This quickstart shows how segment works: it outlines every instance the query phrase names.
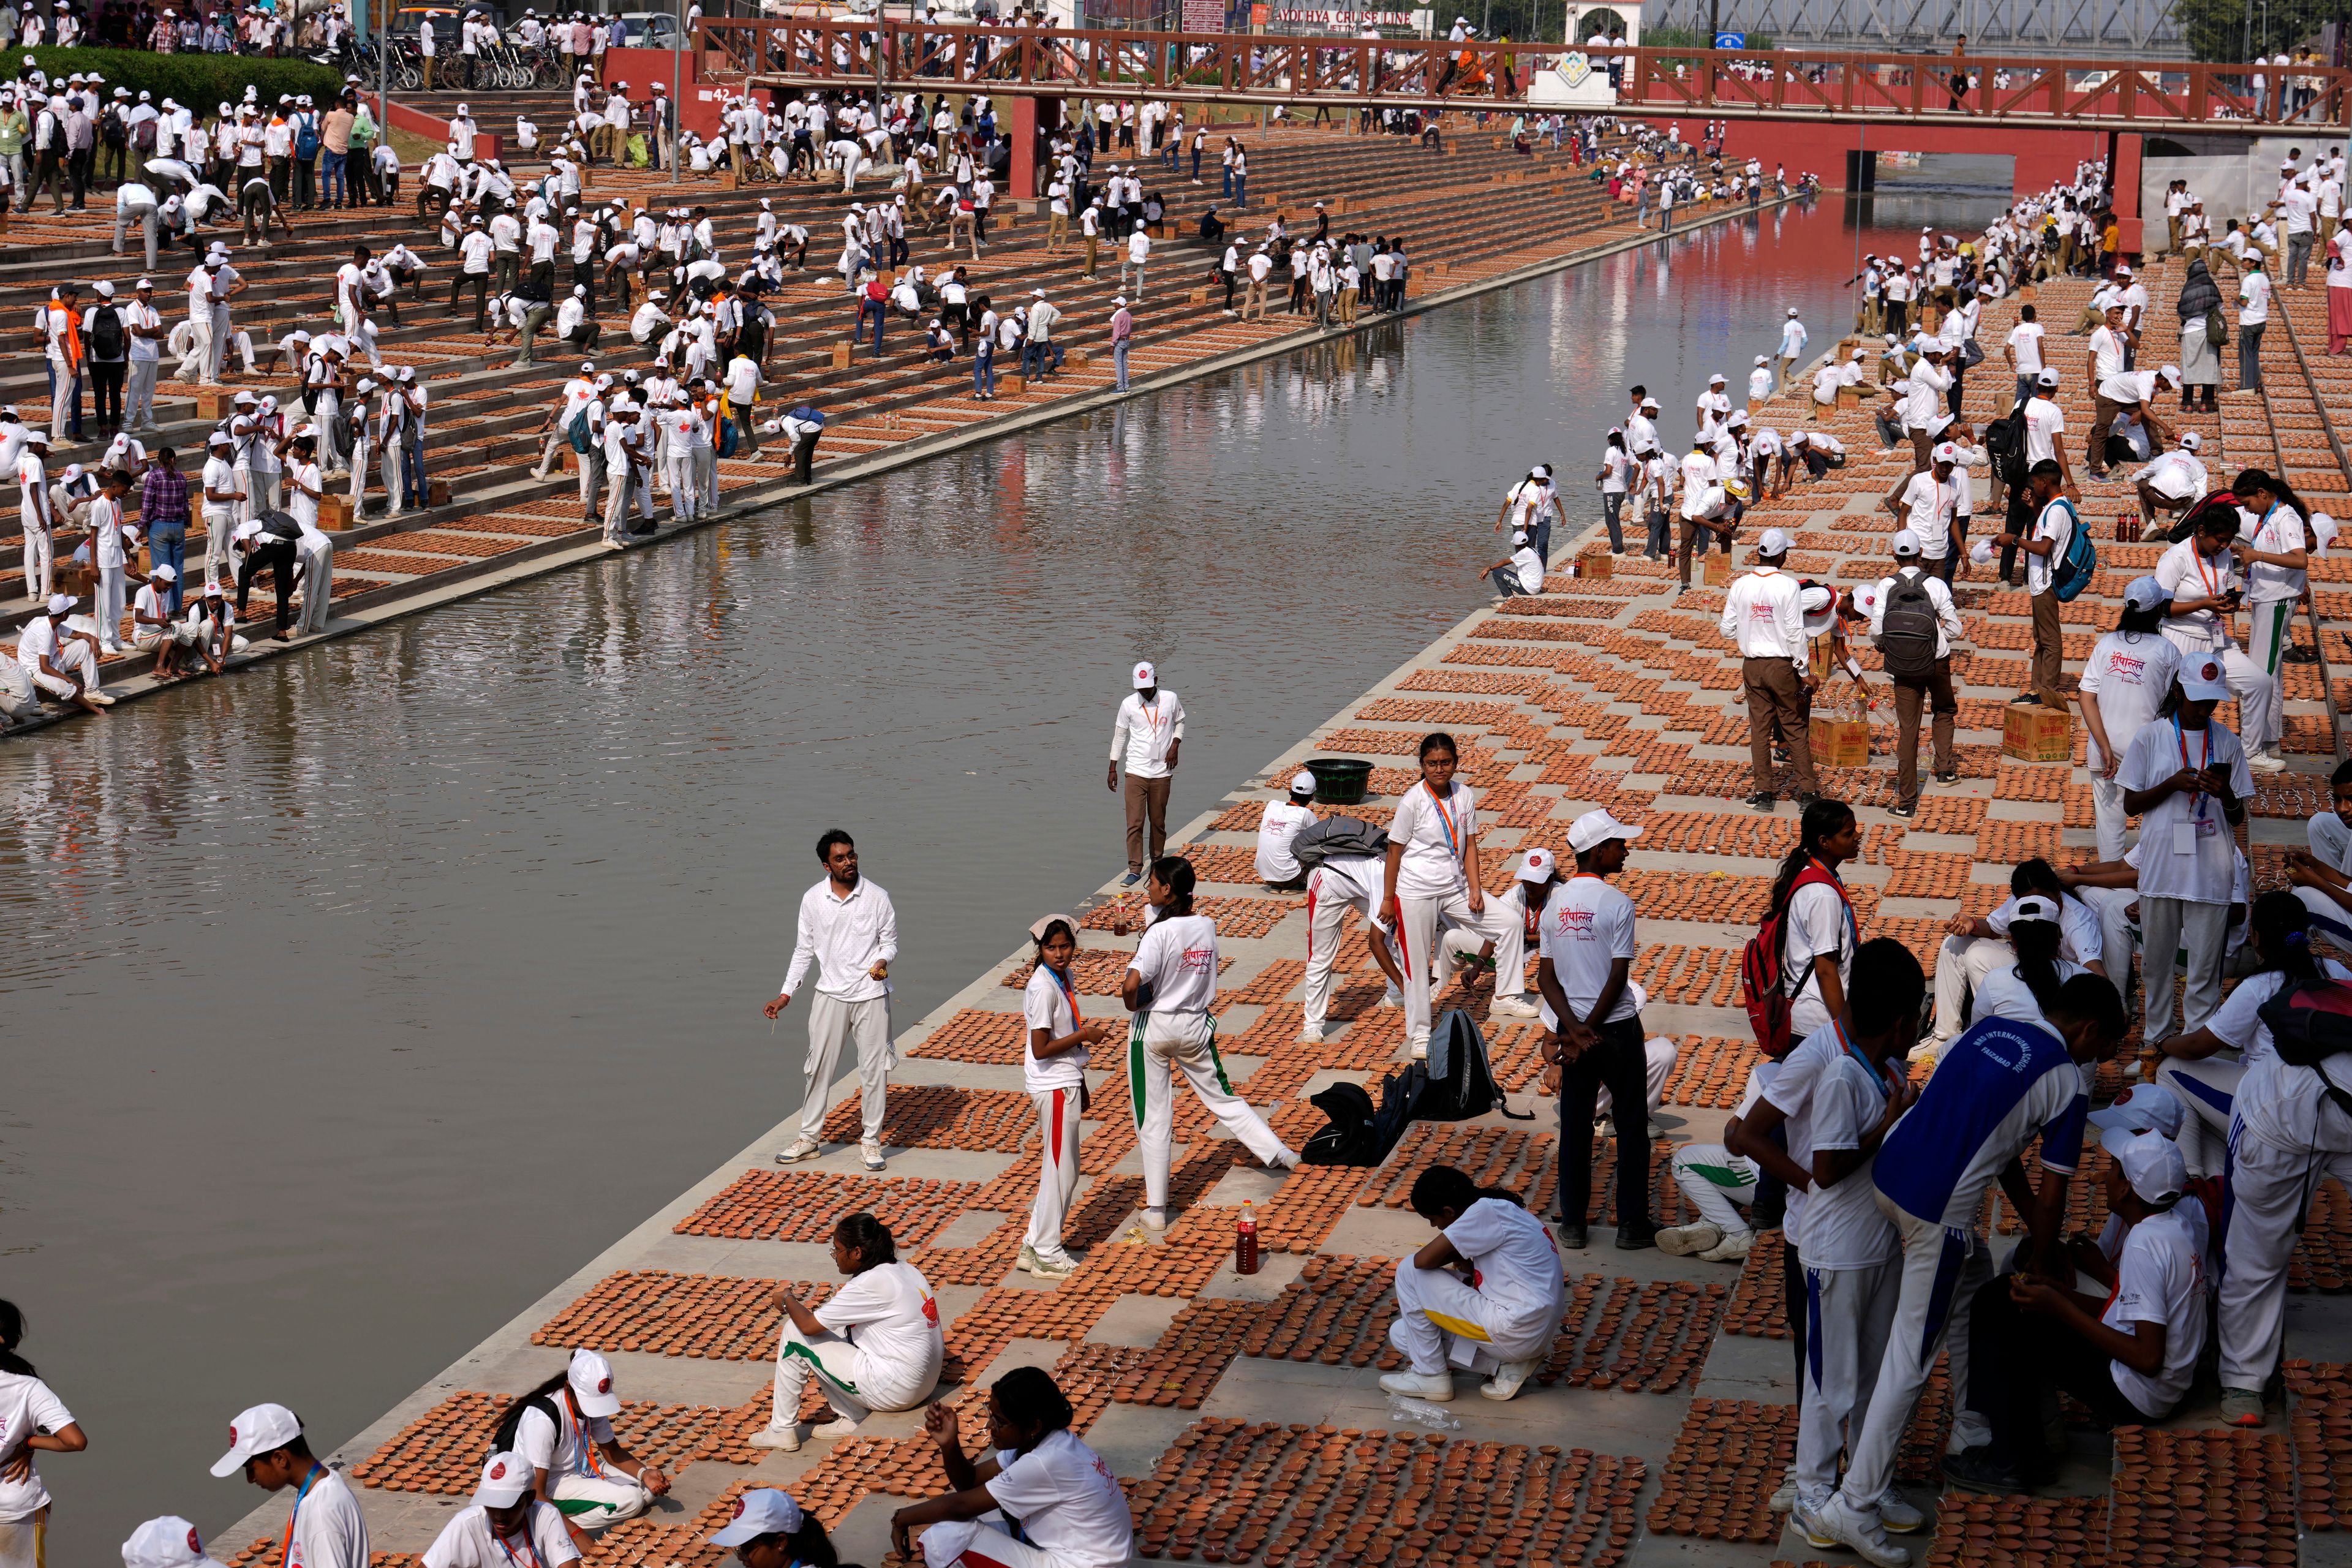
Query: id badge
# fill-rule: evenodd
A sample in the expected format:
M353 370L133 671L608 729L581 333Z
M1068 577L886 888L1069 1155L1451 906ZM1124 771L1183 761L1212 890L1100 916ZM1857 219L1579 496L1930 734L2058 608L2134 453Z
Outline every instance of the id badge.
M2177 855L2195 855L2197 847L2197 829L2194 822L2179 822L2172 826L2172 852Z

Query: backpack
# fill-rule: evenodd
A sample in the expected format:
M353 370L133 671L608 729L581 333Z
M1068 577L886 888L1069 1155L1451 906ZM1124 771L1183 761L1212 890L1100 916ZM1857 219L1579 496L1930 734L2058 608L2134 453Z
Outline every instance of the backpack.
M1896 573L1887 596L1878 643L1887 675L1901 679L1925 679L1935 674L1939 630L1925 574L1914 566Z
M503 1415L492 1438L488 1452L492 1455L513 1452L520 1422L526 1411L535 1407L545 1413L560 1433L562 1427L562 1421L551 1393L511 1401Z
M1291 839L1291 853L1304 871L1312 870L1325 860L1335 856L1384 857L1390 841L1385 830L1351 817L1341 816L1320 820L1302 827Z
M587 418L587 410L585 406L573 417L565 429L566 439L575 453L584 457L594 449L595 445Z
M2060 603L2072 602L2088 585L2095 573L2097 563L2095 544L2071 503L2061 498L2056 504L2065 506L2072 523L2063 554L2053 565L2053 590Z
M1852 901L1837 879L1816 865L1810 865L1798 874L1780 909L1768 915L1743 951L1740 964L1741 999L1762 1055L1774 1061L1784 1058L1798 1042L1791 1036L1792 1002L1785 984L1786 917L1797 891L1807 885L1825 885L1836 889L1852 921Z
M297 133L295 143L295 155L298 160L308 161L317 156L321 145L318 123L315 116L304 115L296 120Z
M1301 1162L1307 1164L1370 1167L1380 1164L1386 1151L1380 1146L1375 1125L1376 1111L1369 1092L1359 1083L1339 1080L1309 1098L1309 1103L1325 1112L1328 1123L1307 1141L1300 1150Z
M157 119L150 118L140 121L131 132L131 145L142 152L152 152L157 145Z
M1484 1037L1474 1019L1464 1010L1451 1008L1436 1024L1444 1042L1433 1041L1430 1060L1444 1056L1448 1067L1444 1079L1433 1077L1425 1061L1411 1064L1403 1076L1413 1121L1456 1121L1473 1119L1504 1104L1504 1098L1494 1080ZM1532 1112L1513 1119L1532 1119Z
M99 126L100 140L104 145L112 149L121 149L127 145L127 127L121 116L116 110L109 108Z
M2217 305L2207 313L2204 320L2204 331L2208 344L2217 348L2227 344L2231 339L2231 324L2223 309Z
M2331 1079L2325 1069L2326 1061L2352 1048L2352 984L2329 978L2284 984L2257 1009L2259 1020L2271 1032L2279 1058L2289 1065L2312 1068L2319 1077L2326 1096L2348 1116L2352 1116L2352 1095Z
M1986 428L1984 443L1990 457L1994 475L2007 486L2017 487L2024 483L2027 472L2024 410L2028 399L2020 398L2009 415L1993 420Z
M111 306L101 306L90 312L89 321L93 358L99 361L110 362L121 359L125 356L127 333L119 310Z

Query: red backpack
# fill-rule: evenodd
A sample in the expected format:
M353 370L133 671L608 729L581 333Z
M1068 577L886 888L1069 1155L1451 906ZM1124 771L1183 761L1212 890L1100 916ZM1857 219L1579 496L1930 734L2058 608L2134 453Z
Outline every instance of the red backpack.
M1740 966L1741 999L1762 1054L1772 1061L1784 1058L1799 1042L1791 1037L1791 1000L1785 988L1786 914L1798 890L1808 885L1826 885L1836 891L1851 922L1853 919L1851 900L1841 880L1814 861L1799 873L1781 905L1768 915L1743 951Z

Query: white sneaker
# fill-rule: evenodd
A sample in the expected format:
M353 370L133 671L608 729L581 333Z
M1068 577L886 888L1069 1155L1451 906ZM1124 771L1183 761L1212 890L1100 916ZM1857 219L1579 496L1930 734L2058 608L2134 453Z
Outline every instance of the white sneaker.
M1421 1374L1409 1370L1381 1375L1379 1381L1380 1387L1385 1392L1402 1396L1419 1398L1436 1403L1451 1402L1454 1395L1454 1384L1450 1373L1442 1371L1434 1374Z
M843 1416L837 1416L833 1420L813 1426L809 1434L811 1437L836 1440L855 1436L860 1427L857 1422Z
M118 700L97 689L86 689L83 695L90 701L101 707L112 707Z
M880 1171L886 1168L881 1144L874 1142L864 1142L860 1144L864 1166L870 1171Z
M820 1145L814 1140L803 1136L797 1139L784 1149L778 1151L774 1156L775 1163L787 1164L816 1158L822 1152Z
M1488 1017L1532 1018L1540 1016L1539 1009L1521 994L1510 996L1497 996L1490 1003Z
M1922 1530L1927 1521L1924 1514L1903 1497L1896 1488L1891 1484L1879 1499L1878 1509L1880 1521L1885 1529L1895 1532L1910 1533Z
M1697 1254L1699 1260L1719 1262L1743 1262L1748 1256L1753 1245L1753 1233L1744 1231L1725 1236L1717 1245Z
M750 1436L746 1441L748 1447L757 1449L788 1452L798 1452L803 1443L798 1423L785 1426L770 1426Z
M1156 1232L1164 1230L1168 1223L1168 1216L1165 1209L1161 1207L1147 1207L1142 1211L1141 1219L1147 1228Z
M1320 1017L1304 1020L1297 1038L1303 1041L1320 1043L1326 1027L1326 1020Z
M1792 1520L1812 1546L1826 1549L1846 1546L1877 1568L1909 1568L1911 1552L1890 1542L1875 1512L1866 1515L1855 1509L1840 1492L1834 1493L1817 1510L1800 1505L1792 1510Z
M1659 1229L1655 1240L1660 1250L1669 1256L1689 1256L1704 1252L1721 1241L1724 1234L1719 1226L1709 1221L1701 1220L1691 1224Z
M1769 1498L1768 1506L1772 1513L1786 1514L1792 1510L1798 1497L1798 1483L1792 1471L1785 1472L1781 1482Z
M1518 1394L1528 1377L1538 1368L1539 1362L1533 1359L1508 1363L1500 1367L1489 1380L1480 1385L1479 1392L1483 1397L1496 1401L1507 1401Z
M2282 757L2271 752L2258 752L2248 756L2246 762L2250 770L2257 773L2273 774L2284 772L2286 764Z
M1060 1279L1069 1278L1075 1269L1076 1261L1066 1256L1049 1258L1030 1252L1022 1267L1034 1277L1045 1279Z
M1295 1169L1300 1164L1300 1156L1297 1151L1284 1144L1272 1159L1267 1162L1269 1168L1286 1170Z

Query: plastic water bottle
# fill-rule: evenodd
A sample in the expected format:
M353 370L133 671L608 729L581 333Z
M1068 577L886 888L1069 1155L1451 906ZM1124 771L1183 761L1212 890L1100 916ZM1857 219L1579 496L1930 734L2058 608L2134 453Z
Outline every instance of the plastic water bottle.
M1437 1431L1459 1431L1462 1422L1438 1405L1391 1394L1388 1402L1388 1414L1391 1424L1409 1423Z
M1259 1262L1257 1226L1253 1204L1244 1199L1236 1224L1234 1256L1236 1273L1250 1276L1258 1271Z

